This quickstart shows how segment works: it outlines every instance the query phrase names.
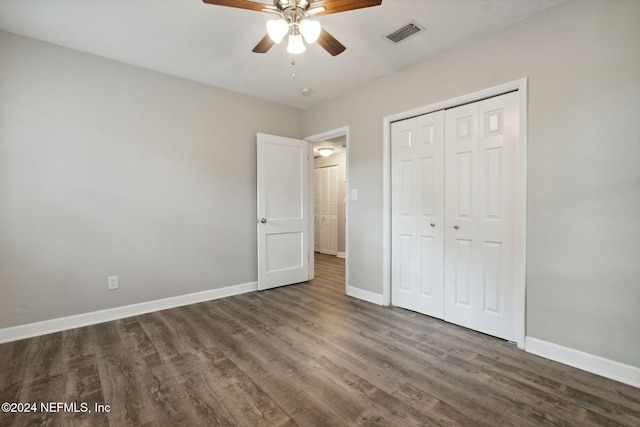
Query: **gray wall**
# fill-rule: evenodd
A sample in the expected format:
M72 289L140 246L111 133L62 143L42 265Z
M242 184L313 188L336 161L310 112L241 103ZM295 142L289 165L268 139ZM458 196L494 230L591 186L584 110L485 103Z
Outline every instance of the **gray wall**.
M256 131L301 138L301 114L299 110L191 82L6 33L0 31L0 328L255 281L257 277L255 224L256 206L255 141ZM108 275L119 275L120 290L107 292Z
M640 48L640 1L619 0L615 1L571 1L440 54L414 66L304 111L304 134L311 135L348 124L350 128L349 187L359 189L359 199L350 203L348 257L351 286L382 294L382 199L383 117L529 76L529 109L527 271L527 335L640 368L640 213ZM428 44L429 31L422 38Z

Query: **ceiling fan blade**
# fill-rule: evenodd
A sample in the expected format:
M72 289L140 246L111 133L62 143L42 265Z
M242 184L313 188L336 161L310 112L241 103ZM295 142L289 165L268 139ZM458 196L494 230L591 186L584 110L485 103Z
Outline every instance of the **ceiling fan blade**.
M333 56L339 55L341 53L346 50L346 47L343 45L328 32L322 27L321 33L317 41L317 43Z
M381 5L382 0L320 0L311 3L311 8L325 7L325 11L315 14L318 16L364 8Z
M269 5L263 3L246 0L203 0L204 3L214 5L224 6L236 8L243 9L258 11L263 11L263 9Z
M253 48L252 52L259 53L264 53L268 52L271 47L275 44L268 34Z

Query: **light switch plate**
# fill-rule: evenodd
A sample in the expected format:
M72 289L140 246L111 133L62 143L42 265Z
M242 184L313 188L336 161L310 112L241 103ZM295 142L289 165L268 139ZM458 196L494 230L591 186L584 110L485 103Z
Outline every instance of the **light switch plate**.
M119 276L109 276L108 279L108 290L114 290L119 288L118 277Z

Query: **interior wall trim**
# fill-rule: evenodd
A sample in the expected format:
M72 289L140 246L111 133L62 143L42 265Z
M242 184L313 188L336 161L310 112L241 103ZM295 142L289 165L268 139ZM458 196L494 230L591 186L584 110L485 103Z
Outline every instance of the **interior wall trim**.
M11 327L0 329L0 343L4 343L91 325L102 323L157 311L198 303L241 294L258 290L256 281L247 283L162 299L102 310L65 317Z
M530 353L543 357L589 372L623 383L640 388L640 368L629 365L577 350L532 337L527 336L525 342L525 350Z
M356 298L378 305L384 305L383 303L384 299L383 295L358 288L350 286L346 286L346 295Z

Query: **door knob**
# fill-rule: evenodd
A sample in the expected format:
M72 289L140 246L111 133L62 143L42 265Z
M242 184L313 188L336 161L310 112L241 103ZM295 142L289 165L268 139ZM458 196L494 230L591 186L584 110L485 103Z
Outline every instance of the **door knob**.
M454 225L453 228L457 230L459 229L459 226L458 225Z
M260 224L261 223L263 224L267 222L267 219L265 218L261 218L260 220Z
M434 223L430 223L431 228L432 227L435 227L436 224Z

